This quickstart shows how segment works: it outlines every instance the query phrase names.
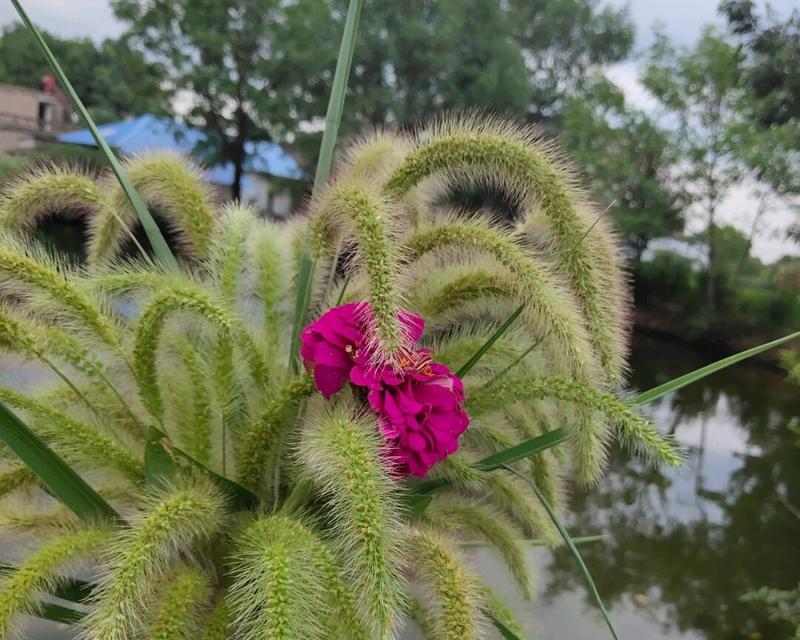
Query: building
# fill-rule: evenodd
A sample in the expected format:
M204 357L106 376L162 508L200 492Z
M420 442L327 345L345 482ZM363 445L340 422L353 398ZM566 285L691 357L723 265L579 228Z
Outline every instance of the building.
M242 201L251 203L257 211L279 217L287 216L293 209L304 186L302 172L296 161L279 145L265 141L255 142L251 141L246 143L247 160L242 181ZM206 139L205 134L198 129L162 117L146 114L141 116L99 126L99 131L109 145L123 155L129 155L168 150L194 157L201 165L205 164L199 154ZM219 188L222 197L230 198L230 188L234 179L234 168L231 162L206 167L205 172L206 179ZM55 137L59 142L89 146L97 146L88 129L83 129L60 134Z
M67 99L57 86L52 76L47 75L42 79L41 90L4 84L0 84L0 153L33 148L42 142L52 141L57 134L74 127L73 115Z

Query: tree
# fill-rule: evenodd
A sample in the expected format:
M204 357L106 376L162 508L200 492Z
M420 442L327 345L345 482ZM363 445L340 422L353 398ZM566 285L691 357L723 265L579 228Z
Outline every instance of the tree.
M231 194L238 199L246 161L245 143L249 140L283 140L291 137L301 123L324 114L328 87L334 65L342 16L334 15L324 0L300 0L291 3L274 0L157 0L148 3L134 0L113 0L112 6L117 16L131 26L127 35L131 44L164 65L175 88L184 92L190 101L189 119L206 130L209 139L205 152L210 162L231 162L236 170Z
M600 6L597 0L549 0L545 2L531 2L527 0L510 0L508 5L514 28L513 35L523 48L533 94L528 111L528 119L539 124L549 124L552 131L559 129L560 115L567 96L580 90L587 79L591 80L592 69L624 60L630 52L634 42L634 27L627 7Z
M594 66L620 61L628 53L633 41L633 29L626 10L598 9L594 0L550 0L543 2L484 0L414 0L404 3L402 12L393 0L375 0L364 13L351 83L353 100L347 104L351 123L378 125L393 124L405 126L448 110L468 108L502 112L542 124L552 124L551 131L556 131L565 95L576 88Z
M720 204L733 184L739 180L743 169L731 132L740 122L742 51L708 26L693 49L675 49L662 34L657 34L656 40L648 55L648 61L642 77L643 84L659 101L670 124L680 157L674 168L704 222L707 256L706 302L710 310L716 308L717 230L717 216Z
M607 207L633 256L633 268L637 271L643 253L652 239L676 234L683 230L683 193L672 184L673 149L666 132L646 114L627 105L623 94L613 83L602 77L597 77L579 94L567 98L563 114L562 140L582 172L587 176L602 207Z
M407 0L400 10L395 0L373 0L363 11L342 126L342 133L352 135L369 126L407 126L449 110L472 109L509 114L520 118L557 124L565 92L576 86L594 65L617 61L626 55L632 43L632 27L625 10L597 9L594 0L549 0L545 3L505 2L498 0ZM313 165L319 138L312 125L324 114L338 38L347 6L347 0L206 0L202 2L117 0L112 3L118 17L130 25L129 36L136 47L165 64L174 83L192 97L191 119L211 133L209 152L216 160L231 160L240 175L245 163L244 141L249 138L291 142L304 152L307 166Z
M743 97L741 108L744 114L737 135L740 154L760 179L771 187L775 194L785 197L800 194L800 75L800 10L795 9L789 16L782 17L769 10L759 14L751 0L726 0L720 4L720 12L727 18L733 38L742 46L745 56L743 63L743 80L746 91Z
M131 50L124 38L118 40L106 39L98 46L87 38L75 39L61 38L44 32L44 37L69 76L77 92L97 121L101 123L143 113L169 113L171 93L165 82L165 72L161 65L148 60L141 53ZM23 25L16 23L4 28L0 37L0 82L39 89L43 76L52 72L33 41L31 35Z

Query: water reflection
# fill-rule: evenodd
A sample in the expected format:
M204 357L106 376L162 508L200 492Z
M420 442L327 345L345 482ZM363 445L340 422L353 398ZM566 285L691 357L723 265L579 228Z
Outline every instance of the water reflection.
M668 428L687 449L688 457L683 469L663 472L643 465L625 455L616 454L610 475L595 490L574 495L572 530L584 533L602 531L610 534L606 543L583 547L584 556L612 613L636 611L651 631L642 637L695 637L710 640L726 640L738 638L779 640L790 637L789 629L770 621L760 605L740 603L740 595L763 584L786 589L796 587L800 574L800 522L781 501L781 495L794 505L800 504L800 449L795 444L796 437L785 425L800 412L797 390L784 382L781 374L751 366L738 366L661 400L652 410L657 423ZM635 385L645 389L709 361L677 346L641 336L636 342L633 364ZM560 600L583 586L570 556L559 552L550 563L541 606L559 606Z

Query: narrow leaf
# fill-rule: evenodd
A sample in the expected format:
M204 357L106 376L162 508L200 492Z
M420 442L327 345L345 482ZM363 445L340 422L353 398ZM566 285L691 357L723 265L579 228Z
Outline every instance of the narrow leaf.
M487 340L465 364L454 374L459 377L466 375L492 346L510 327L524 309L526 303L522 303L511 315Z
M363 0L350 0L326 114L325 125L312 190L312 197L318 195L323 186L327 181L331 171L335 147L344 106L348 79L352 62ZM313 276L316 261L306 251L302 259L298 285L290 355L290 363L296 374L299 368L296 347L302 327L306 325Z
M511 628L502 621L486 609L483 613L490 619L492 623L504 639L508 640L522 640L522 638L515 633Z
M409 493L405 495L403 500L406 513L409 519L414 520L418 519L425 511L433 499L431 493Z
M475 464L478 469L485 471L495 470L551 448L565 441L568 436L563 429L554 429L538 436L524 441L514 446L487 457Z
M325 127L322 139L315 175L312 194L317 196L321 188L326 183L330 173L333 161L333 157L344 105L348 80L354 52L359 21L364 0L350 0L334 76L331 93L326 114Z
M739 362L781 345L800 336L800 331L783 337L722 359L660 385L638 395L626 401L627 406L638 406L652 402L671 392L675 391Z
M229 498L233 507L245 509L250 509L259 505L260 499L253 492L225 476L218 474L190 455L174 445L164 433L155 428L151 428L151 433L145 449L145 476L148 483L157 486L168 480L178 473L187 472L198 470L207 475Z
M618 636L610 619L609 615L597 589L592 577L581 556L576 546L558 517L554 510L534 482L511 467L505 466L503 468L516 476L528 484L543 506L551 519L557 528L578 566L595 601L614 640L619 640Z
M119 516L108 503L87 484L73 469L30 430L4 403L0 402L0 437L6 444L40 479L50 493L61 501L83 520L92 522L101 519L119 520Z
M299 369L299 357L297 351L299 344L300 333L306 322L311 295L313 273L316 261L307 251L302 255L298 277L291 343L289 356L291 365L294 372L297 373Z
M133 187L118 160L99 132L90 115L38 29L32 22L18 0L10 0L23 22L32 34L60 84L85 123L96 143L102 151L139 219L156 256L163 265L172 269L177 268L177 263L157 225L141 198ZM131 239L148 262L152 262L144 249L121 219L117 218Z

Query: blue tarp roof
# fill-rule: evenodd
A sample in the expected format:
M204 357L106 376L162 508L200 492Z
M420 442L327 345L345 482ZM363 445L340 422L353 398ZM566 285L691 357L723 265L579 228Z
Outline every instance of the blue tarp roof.
M178 123L168 118L157 117L151 114L146 114L141 116L99 126L99 131L108 144L124 154L129 155L151 151L170 150L189 155L197 152L197 146L205 140L203 132L187 125ZM262 173L284 178L300 179L303 175L296 161L279 145L263 141L255 142L249 141L244 145L248 157L245 166L245 172ZM234 176L234 168L232 162L206 168L206 177L210 182L226 185L232 184ZM84 129L61 134L56 138L61 142L92 146L97 146L88 129Z

